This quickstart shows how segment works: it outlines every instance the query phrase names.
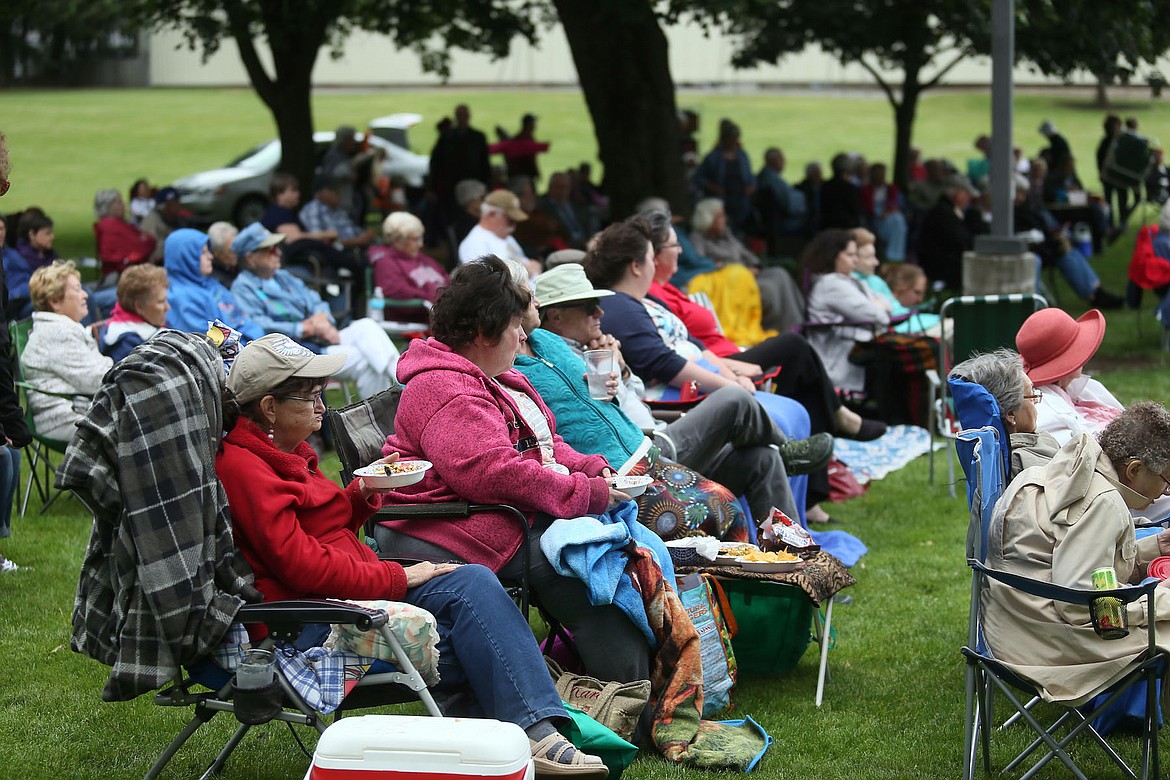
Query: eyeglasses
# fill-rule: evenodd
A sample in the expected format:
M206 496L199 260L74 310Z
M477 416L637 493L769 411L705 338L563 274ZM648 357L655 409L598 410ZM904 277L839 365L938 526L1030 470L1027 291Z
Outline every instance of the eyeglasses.
M308 397L289 395L282 396L282 400L291 400L301 402L310 403L314 405L320 403L324 405L323 391L314 394Z
M1029 395L1024 396L1025 399L1031 400L1034 404L1038 404L1042 402L1043 395L1042 391L1036 390L1035 392Z
M1170 492L1170 479L1167 479L1162 473L1153 471L1152 469L1149 470L1154 473L1164 482L1163 494Z
M662 250L675 249L681 249L681 244L678 242L670 242L662 245Z

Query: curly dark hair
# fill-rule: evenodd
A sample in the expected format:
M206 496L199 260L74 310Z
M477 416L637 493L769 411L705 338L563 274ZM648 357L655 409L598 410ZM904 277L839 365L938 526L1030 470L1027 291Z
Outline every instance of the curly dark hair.
M1170 463L1170 413L1161 403L1146 401L1133 404L1124 410L1099 433L1097 437L1102 450L1118 471L1123 470L1126 460L1137 459L1157 474L1163 474Z
M644 259L647 246L652 244L650 227L644 220L636 216L621 222L612 224L600 233L595 239L583 262L587 276L594 287L608 289L622 280L630 264L640 262Z
M462 348L481 336L490 341L498 341L515 318L524 315L531 299L531 290L517 285L507 262L494 255L486 255L478 259L458 267L452 275L450 283L439 291L438 297L431 311L431 332L436 339L454 350Z
M822 274L833 273L835 269L836 258L854 240L850 231L839 229L827 229L814 236L804 250L801 257L801 266L814 274Z

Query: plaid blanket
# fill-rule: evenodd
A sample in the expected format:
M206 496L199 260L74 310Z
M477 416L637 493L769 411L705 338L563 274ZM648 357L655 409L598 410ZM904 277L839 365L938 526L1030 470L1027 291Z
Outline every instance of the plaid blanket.
M202 336L164 329L109 370L85 418L81 420L57 474L57 487L73 490L94 514L94 524L83 562L73 613L72 648L113 667L101 696L107 701L126 700L161 687L184 665L208 654L220 643L243 602L261 600L247 562L235 552L227 503L214 469L214 455L223 429L220 397L224 376L220 356Z

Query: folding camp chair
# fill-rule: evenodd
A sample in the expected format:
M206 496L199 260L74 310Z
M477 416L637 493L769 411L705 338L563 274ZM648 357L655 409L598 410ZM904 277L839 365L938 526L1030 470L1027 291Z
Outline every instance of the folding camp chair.
M387 436L393 433L396 411L401 397L402 387L395 386L373 396L337 409L327 408L325 415L342 468L342 480L345 484L352 480L354 471L382 457L382 448L385 444ZM511 516L524 528L528 529L528 520L521 510L508 505L478 504L467 502L446 502L435 504L384 505L367 523L367 535L374 537L374 526L387 520L461 518L485 512L504 512ZM526 575L530 553L527 534L523 534L521 548L525 578L514 584L514 593L523 614L528 615L529 599Z
M241 722L203 777L217 773L252 726L273 720L325 730L322 718L275 663L273 684L261 695L236 691L230 667L217 661L218 654L230 659L242 645L223 641L247 636L239 623L268 625L262 649L294 640L306 624L344 624L379 632L395 658L397 671L364 675L353 691L377 692L379 705L420 699L433 716L441 713L389 624L386 612L335 601L305 600L258 603L251 570L233 543L226 497L213 468L223 423L219 408L223 370L220 356L202 336L165 329L112 369L70 444L58 474L58 487L71 489L93 514L93 528L83 562L73 617L72 647L112 667L102 698L123 701L157 689L155 704L195 708L193 717L148 770L146 778L156 778L184 743L219 712L231 712ZM360 705L343 700L341 710Z
M44 391L27 381L23 373L21 358L32 328L32 319L9 322L9 330L15 356L15 382L24 411L26 424L32 436L32 442L23 449L29 470L20 506L21 517L25 515L32 492L34 488L41 502L41 514L60 496L61 492L53 487L51 453L64 454L68 442L43 436L37 432L28 396L35 393L70 399L76 395Z
M1006 295L962 296L946 299L940 310L940 320L942 324L942 358L941 375L945 378L953 366L977 353L986 353L1001 347L1014 348L1016 335L1025 320L1033 313L1048 306L1048 302L1043 296L1035 294L1008 294ZM932 409L936 423L931 430L949 438L949 430L937 422L946 419L952 414L946 379L934 383L936 394ZM948 481L950 496L954 497L954 465L948 452ZM929 459L930 482L934 481L934 451L932 447Z
M991 773L991 742L996 694L1009 702L1013 716L1001 728L1019 720L1036 734L1035 739L1006 765L1003 771L1013 771L1042 747L1046 748L1022 778L1030 778L1056 757L1080 780L1088 780L1067 749L1077 736L1087 736L1109 756L1128 777L1159 777L1156 681L1165 675L1168 657L1156 647L1155 620L1148 621L1146 650L1117 681L1089 703L1039 704L1040 688L997 661L982 629L981 596L989 579L1036 597L1092 608L1092 602L1104 596L1117 598L1123 605L1145 598L1148 614L1154 614L1154 593L1159 581L1151 579L1142 584L1105 591L1068 588L987 567L985 563L988 530L994 507L1004 488L1005 477L999 432L992 427L959 432L957 441L971 444L971 459L962 463L972 484L967 556L972 575L967 644L960 650L966 661L966 702L964 728L964 780L969 780L975 775L977 755L982 750L985 773ZM1092 724L1095 718L1139 682L1146 682L1145 713L1142 730L1141 775L1137 775ZM1056 711L1056 719L1046 726L1040 721L1049 707Z

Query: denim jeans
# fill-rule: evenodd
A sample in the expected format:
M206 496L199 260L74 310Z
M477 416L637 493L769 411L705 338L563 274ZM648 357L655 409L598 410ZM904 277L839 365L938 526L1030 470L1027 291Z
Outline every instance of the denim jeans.
M468 564L407 591L405 600L431 612L439 623L440 681L436 693L445 694L470 690L475 704L467 714L477 714L526 727L546 718L562 718L566 715L543 658L527 622L491 571L484 566Z
M10 525L15 496L19 485L20 465L21 454L19 449L0 445L0 538L7 538L10 534Z
M1055 265L1078 296L1086 301L1090 300L1100 286L1099 277L1081 252L1075 249L1071 249L1057 261ZM1041 285L1041 276L1042 264L1037 257L1037 274L1038 289Z
M896 262L905 260L907 235L908 229L906 220L902 212L891 212L875 219L874 223L875 233L885 244L885 260Z

